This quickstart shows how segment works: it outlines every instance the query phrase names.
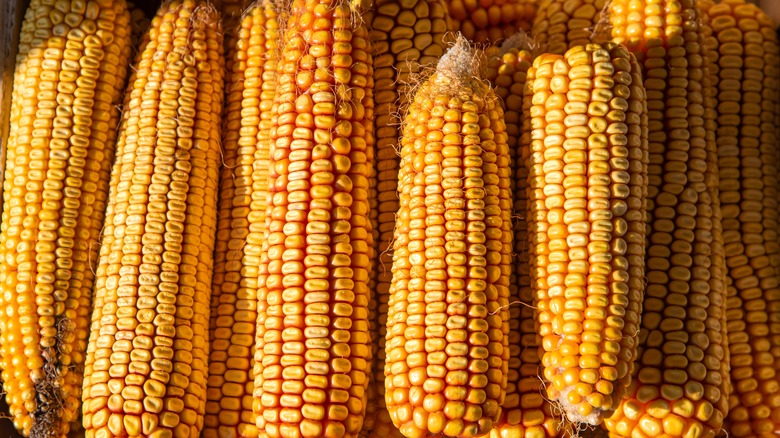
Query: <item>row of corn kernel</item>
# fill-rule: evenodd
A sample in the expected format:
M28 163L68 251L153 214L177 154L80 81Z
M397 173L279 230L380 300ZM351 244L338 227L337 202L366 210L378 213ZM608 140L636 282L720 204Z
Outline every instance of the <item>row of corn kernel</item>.
M478 43L496 43L515 34L519 30L529 31L534 19L538 5L536 0L446 0L453 23L453 30L461 32L468 39Z

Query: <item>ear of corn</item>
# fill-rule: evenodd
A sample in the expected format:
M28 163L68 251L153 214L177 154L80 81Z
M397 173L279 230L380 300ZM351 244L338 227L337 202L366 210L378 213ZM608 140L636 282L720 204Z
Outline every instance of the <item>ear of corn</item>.
M604 18L602 13L608 0L583 0L579 1L565 0L540 0L538 6L531 33L536 40L540 42L545 52L556 54L564 54L569 48L590 43L597 35L601 31L600 24Z
M270 128L276 91L276 71L278 63L280 11L275 1L264 0L251 8L242 19L231 44L231 48L223 126L223 165L220 183L219 215L211 305L209 373L204 438L231 437L257 437L258 433L253 409L255 340L257 313L257 293L261 251L266 221L270 143Z
M495 87L495 92L504 105L509 154L513 178L511 188L514 195L513 221L514 243L513 271L510 279L509 298L509 355L506 396L500 419L491 432L491 438L518 437L556 437L563 433L561 428L560 417L553 412L553 408L543 395L542 382L539 378L540 359L534 321L533 293L530 287L529 254L528 248L527 195L526 191L528 171L525 164L530 152L530 121L523 117L524 107L530 107L531 94L527 85L527 74L533 60L532 54L528 49L530 41L523 32L508 39L502 46L489 49L488 78Z
M529 75L534 77L532 104L526 117L531 118L531 157L529 161L529 200L528 217L532 227L531 285L534 290L538 332L543 352L542 363L548 396L559 404L570 421L595 425L611 414L622 398L631 379L642 301L644 262L647 151L645 94L638 65L624 46L608 43L603 46L593 44L571 48L564 56L547 54L537 57Z
M519 30L529 31L536 12L537 0L446 0L452 18L453 30L461 32L466 38L479 43L495 43L513 35Z
M25 14L14 76L3 200L0 269L0 348L3 388L15 427L26 436L64 437L73 426L79 414L94 266L108 190L109 164L113 157L120 104L130 53L130 18L124 1L95 1L51 2L32 0Z
M714 115L710 93L702 15L693 0L663 0L638 4L630 0L613 0L609 7L613 39L626 45L638 58L643 67L647 97L650 159L648 193L649 232L646 259L646 286L637 360L632 385L614 416L604 421L612 437L659 437L714 436L720 431L726 413L729 389L727 341L725 337L725 271L718 183L718 164L714 141Z
M271 128L269 199L259 278L254 407L261 436L356 436L361 430L370 362L368 315L371 228L367 200L373 155L373 73L367 32L345 0L295 0L292 6L279 68L277 94Z
M439 62L436 72L418 90L405 118L401 154L401 169L398 176L400 200L394 243L393 272L387 320L385 400L393 423L409 438L438 434L453 437L471 437L487 434L499 418L504 400L508 362L508 286L512 240L510 219L511 201L508 154L502 108L486 82L477 77L473 53L462 38Z
M728 415L724 428L734 437L770 437L780 430L780 384L777 373L780 367L780 292L776 267L770 259L777 254L777 142L775 122L778 97L778 44L772 20L754 5L738 0L728 0L716 5L702 1L702 7L708 15L714 33L711 60L715 66L712 74L717 92L719 118L717 137L725 251L730 284L726 303L732 386Z
M371 432L371 436L381 438L400 436L400 432L392 423L384 403L385 391L384 387L385 343L389 290L392 277L392 244L396 213L398 209L398 175L400 164L398 146L400 118L399 114L407 105L413 91L415 77L421 73L421 69L430 68L444 53L448 18L446 5L440 0L378 0L372 13L370 35L374 49L374 85L377 91L375 115L376 155L376 212L377 216L376 237L378 258L376 266L376 285L373 289L375 312L372 335L375 356L372 386L376 392L374 399L370 400L363 430Z
M144 49L140 52L128 92L120 131L97 273L94 309L85 371L83 421L87 438L116 436L197 437L202 429L206 400L208 318L215 233L224 62L219 16L213 8L201 2L186 0L166 2L154 17Z

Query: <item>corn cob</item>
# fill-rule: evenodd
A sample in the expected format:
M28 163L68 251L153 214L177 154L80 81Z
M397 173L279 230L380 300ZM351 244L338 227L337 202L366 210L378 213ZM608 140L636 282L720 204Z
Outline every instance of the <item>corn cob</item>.
M117 436L198 437L202 428L206 399L208 315L215 231L224 63L219 15L204 2L177 0L164 3L153 20L146 43L139 55L127 94L111 182L105 228L97 272L95 303L85 371L83 420L87 438Z
M773 266L776 267L776 271L780 274L780 244L780 230L776 230L776 238L773 242L770 237L767 241L767 246L770 253L770 260ZM775 108L775 134L776 138L780 139L780 91L779 92ZM774 197L777 210L777 221L780 226L780 175L775 174L776 186L776 196ZM780 144L775 151L775 169L780 171ZM775 5L773 9L775 13L780 13L780 5ZM777 29L776 37L780 45L780 28ZM764 7L763 10L773 13ZM780 23L776 18L774 23ZM780 83L777 87L780 89ZM776 15L772 14L773 18Z
M511 200L507 138L500 103L487 83L479 78L473 52L462 37L439 62L435 73L418 90L405 118L401 154L401 168L398 176L400 203L395 234L392 280L387 321L385 400L393 423L409 438L441 433L446 436L472 437L487 434L499 418L504 400L508 362L508 293L512 239L510 218Z
M731 354L731 377L733 386L725 428L735 437L769 437L780 431L780 383L778 379L780 360L780 293L776 267L771 264L770 257L776 254L777 215L776 166L777 142L775 123L778 87L778 45L773 23L770 18L755 6L742 0L728 0L716 5L706 0L700 5L707 14L714 32L711 60L716 68L711 72L719 103L718 150L725 251L730 284L726 303L727 313L729 350Z
M277 94L271 128L269 200L259 276L254 408L261 437L300 436L322 437L357 436L361 428L365 407L365 392L370 365L368 318L371 225L368 216L368 181L373 160L373 76L367 29L352 17L353 12L346 0L294 0L279 66Z
M526 219L527 197L526 191L528 171L525 163L530 151L530 121L523 117L524 105L530 108L531 94L526 86L527 73L533 60L530 50L531 41L522 32L506 40L500 48L495 47L488 50L488 78L495 87L496 94L504 104L511 171L513 176L511 188L514 195L514 215L516 219L513 224L515 257L509 292L509 352L507 392L500 419L491 432L491 438L514 437L556 437L563 433L559 416L554 413L552 406L542 395L542 381L538 378L540 361L534 324L533 295L530 285L528 246L528 228Z
M0 271L0 307L0 350L3 387L15 428L27 437L64 437L75 425L79 412L94 264L108 190L109 163L113 156L121 98L130 54L130 16L124 1L60 2L33 0L26 11L21 29L19 48L14 76L3 198Z
M714 116L705 46L705 19L693 0L657 0L653 1L613 0L609 6L613 40L626 45L642 63L647 93L650 162L648 192L649 233L646 260L647 278L637 361L631 387L615 414L604 422L611 436L638 438L659 436L678 437L714 437L720 430L726 414L729 388L727 342L725 338L725 271L718 183L718 163L714 140Z
M216 248L209 337L211 343L204 438L231 437L258 437L253 409L255 338L257 314L257 283L267 203L270 143L270 128L276 85L276 72L279 47L280 10L274 0L264 0L251 7L243 17L231 44L231 68L226 84L227 94L223 124L223 167L221 172L218 228Z
M372 161L368 181L368 196L369 218L371 229L369 243L369 257L372 263L368 279L368 290L369 296L368 313L369 342L371 370L367 375L368 383L366 388L365 403L366 409L359 436L363 438L367 438L374 429L376 416L379 408L378 401L381 396L375 377L377 356L379 351L379 330L377 293L378 277L378 243L379 239L378 220L379 214L377 157L374 153ZM364 19L368 30L376 9L374 2L369 0L352 0L350 4L352 9Z
M484 43L490 42L495 43L513 35L519 30L529 31L536 12L537 0L446 0L452 18L453 30L461 32L467 38L475 42Z
M713 251L711 255L712 264L716 265L710 275L717 275L715 285L719 287L722 305L720 309L715 309L712 315L719 315L720 324L720 339L722 339L723 361L724 366L719 369L722 382L721 388L723 391L721 400L722 416L724 423L729 410L729 398L733 388L729 374L731 361L728 340L727 304L729 292L734 288L727 271L724 237L723 216L720 200L720 170L716 132L718 128L718 97L717 85L719 80L716 76L720 67L716 65L718 56L714 55L717 45L712 27L702 5L710 0L699 0L699 28L701 32L700 39L704 55L704 71L706 75L702 83L707 92L703 94L705 101L705 113L704 117L705 137L707 144L707 153L708 171L705 175L707 184L711 184L709 192L717 207L713 213L712 231ZM722 428L718 436L723 434Z
M543 51L554 54L564 54L569 48L587 44L594 40L601 42L601 38L594 38L599 32L599 25L604 18L603 11L607 0L540 0L538 6L531 33L537 41L541 42Z
M532 104L526 117L531 118L531 156L529 162L529 200L528 217L532 227L531 285L534 291L538 331L541 340L543 373L550 399L557 401L571 422L595 425L611 414L623 396L631 379L642 300L642 281L644 274L645 210L647 154L645 95L638 63L623 46L608 43L574 47L562 55L545 54L537 57L529 73L534 78Z
M388 309L389 289L392 278L392 245L395 215L398 210L398 175L400 164L397 147L399 135L400 113L412 96L414 78L424 69L434 65L445 51L445 35L448 30L446 5L440 0L378 0L370 18L372 24L370 36L374 46L374 83L377 90L375 116L377 150L376 155L377 243L376 247L380 258L375 269L377 275L374 300L376 313L371 324L377 328L372 334L373 344L376 348L372 386L376 389L375 400L369 402L364 431L370 431L373 437L381 438L400 437L400 432L392 423L384 401L385 329Z

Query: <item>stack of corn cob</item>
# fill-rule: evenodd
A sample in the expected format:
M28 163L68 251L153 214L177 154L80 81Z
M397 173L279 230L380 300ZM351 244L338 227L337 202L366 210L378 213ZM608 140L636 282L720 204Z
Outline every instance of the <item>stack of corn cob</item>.
M31 0L21 27L7 131L0 135L6 158L0 233L0 375L13 428L26 437L440 437L550 438L602 432L616 438L732 436L762 438L780 435L780 55L776 23L748 0L255 0L164 0L151 20L126 0ZM478 49L473 43L502 43Z

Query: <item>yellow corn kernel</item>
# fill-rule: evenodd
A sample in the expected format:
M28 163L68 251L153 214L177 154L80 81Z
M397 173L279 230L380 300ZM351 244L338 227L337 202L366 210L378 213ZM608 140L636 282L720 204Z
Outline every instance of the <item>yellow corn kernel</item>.
M718 156L715 140L715 112L707 52L709 24L694 0L637 1L633 0L613 0L609 6L613 40L626 45L643 66L647 94L650 164L648 170L648 213L650 217L646 263L646 284L641 326L638 338L639 350L631 387L615 414L604 423L612 436L629 437L661 434L672 437L691 436L714 436L721 430L729 398L729 356L726 346L726 275L720 202L717 189L719 185ZM687 425L680 434L678 419Z
M594 40L601 42L603 12L607 0L540 0L538 6L531 33L542 45L541 49L548 53L559 54L564 54L569 48L587 44Z
M769 365L780 361L774 340L780 333L780 327L772 323L776 318L780 296L777 272L777 140L775 123L778 100L778 40L772 20L757 7L742 0L729 0L716 5L709 1L701 2L700 6L707 16L713 33L709 41L712 80L718 105L718 152L724 245L729 283L726 307L728 342L731 359L731 378L732 392L724 428L737 437L769 437L780 428L780 408L772 395L779 389L777 371Z
M461 32L466 38L479 43L495 43L511 36L520 30L529 31L535 16L537 7L537 0L446 0L450 14L452 18L453 30Z
M563 55L545 54L537 57L528 74L532 97L525 116L530 119L530 157L528 161L529 207L526 215L532 226L530 271L538 329L543 353L542 364L549 398L559 404L570 421L596 425L613 412L631 380L643 291L647 169L646 108L642 77L634 57L620 44L576 46Z
M277 85L276 80L279 50L279 10L274 1L266 0L249 9L242 19L241 24L229 45L230 56L223 127L223 163L220 186L220 199L210 323L210 354L204 438L233 437L256 437L258 432L253 411L254 368L258 278L267 204L271 124Z
M441 433L445 436L472 437L487 434L499 418L504 400L508 366L508 301L512 243L510 170L503 113L499 101L486 81L481 80L472 62L475 54L462 37L439 61L436 72L420 87L407 111L401 145L401 167L398 177L400 201L395 230L392 281L388 306L385 375L385 401L394 424L409 438Z
M378 0L368 19L372 25L370 35L374 49L374 80L376 108L374 121L376 141L375 181L376 186L369 201L374 201L371 212L376 215L375 240L379 259L374 268L376 286L369 288L374 294L371 301L371 319L374 366L369 387L369 401L362 433L379 438L389 438L401 436L387 413L384 401L385 328L387 319L389 292L392 275L392 246L395 215L398 209L397 185L400 162L398 155L399 117L400 108L405 108L414 90L414 78L425 68L430 68L445 51L445 36L448 30L446 5L440 0Z
M354 18L348 1L294 0L289 16L277 78L277 90L270 130L271 139L268 206L260 256L255 367L254 409L261 437L328 437L357 436L362 426L371 357L368 320L371 229L368 198L374 157L373 120L373 75L368 34L364 25Z
M95 266L109 188L110 163L114 155L122 92L127 77L130 52L130 18L125 1L76 1L56 2L32 0L27 8L22 25L13 80L8 138L3 143L7 153L4 177L0 269L0 302L4 311L0 313L0 362L4 394L15 428L25 436L64 437L76 427L81 405L81 391Z
M529 49L531 40L522 32L506 40L500 48L491 48L488 53L488 78L495 87L495 93L503 103L512 176L512 191L514 195L514 215L523 219L513 221L514 241L514 269L510 280L509 311L509 347L510 353L507 377L507 393L500 418L490 433L491 438L511 437L524 438L551 438L561 435L562 425L552 406L542 395L542 383L538 376L538 367L540 363L533 319L533 294L530 287L528 245L528 224L525 219L527 207L527 168L524 162L528 159L530 147L530 121L523 117L524 107L531 104L530 87L526 87L527 72L534 60Z
M223 97L224 57L219 15L207 2L184 0L167 2L157 11L135 64L126 96L113 170L104 231L96 275L94 308L83 385L83 422L87 438L118 436L146 436L155 437L200 436L207 399L209 299L211 293L214 244L216 231L220 152L220 128Z

